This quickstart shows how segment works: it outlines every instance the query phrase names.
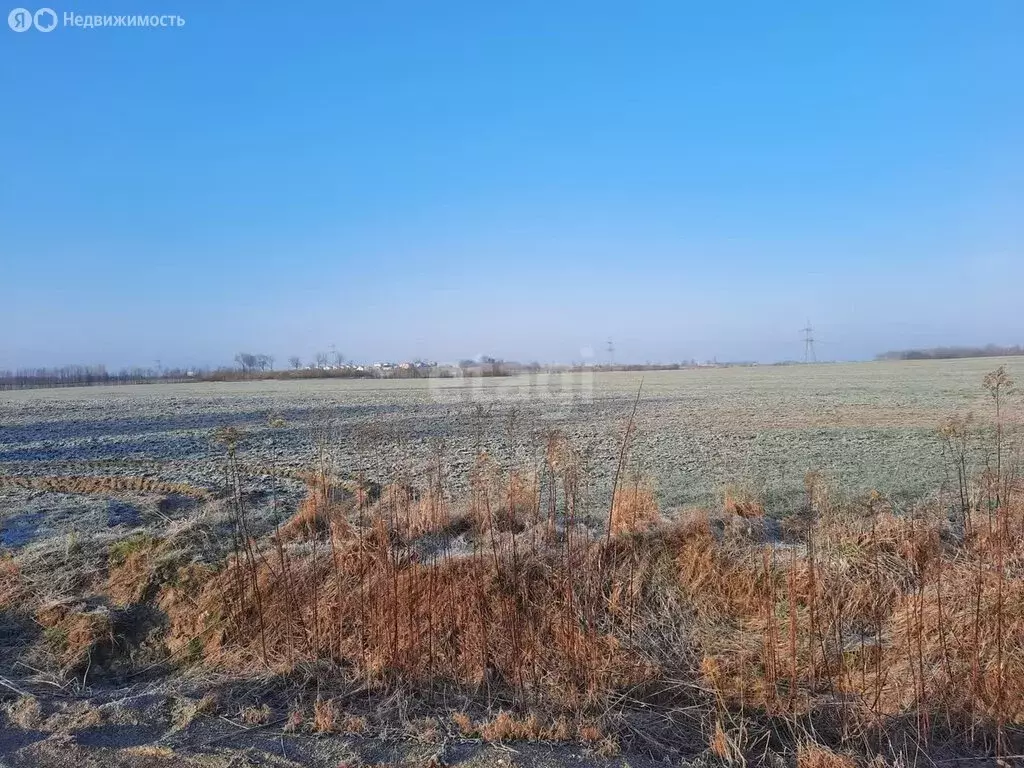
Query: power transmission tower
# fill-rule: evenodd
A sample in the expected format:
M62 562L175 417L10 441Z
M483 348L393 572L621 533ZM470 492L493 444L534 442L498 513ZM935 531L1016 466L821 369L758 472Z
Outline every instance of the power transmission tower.
M804 336L804 362L817 362L816 354L814 345L815 341L813 334L813 327L808 319L806 327L800 329Z
M614 348L613 341L609 338L606 344L606 350L608 354L609 365L614 367Z

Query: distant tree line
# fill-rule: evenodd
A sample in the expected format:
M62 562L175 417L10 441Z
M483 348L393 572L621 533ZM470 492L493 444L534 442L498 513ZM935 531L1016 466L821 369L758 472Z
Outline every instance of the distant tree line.
M24 368L12 371L8 370L0 370L0 390L101 385L135 384L159 381L184 381L193 380L194 374L190 377L190 372L179 369L126 368L116 372L109 372L103 364L94 365L68 365L57 367Z
M354 369L324 369L299 367L290 369L274 370L227 368L220 368L203 372L189 380L200 381L240 381L250 379L296 380L307 379L340 378L372 378L375 374L371 371L361 371Z
M136 367L110 372L103 364L0 370L0 390L35 388L153 383L161 382L240 381L251 379L394 378L408 379L419 378L497 377L546 372L674 370L691 367L696 363L669 364L567 365L542 365L538 362L524 363L483 356L475 360L465 359L452 366L417 361L395 365L369 366L346 364L342 355L336 352L315 354L313 364L305 365L298 356L289 356L287 369L274 369L275 356L259 353L240 352L234 357L235 366L212 369L148 368ZM925 359L914 355L925 355L938 350L886 353L884 359ZM1020 347L998 348L990 346L982 354L1024 354ZM960 354L947 356L976 356Z
M875 356L879 360L924 360L969 358L1024 355L1024 349L1021 345L1003 346L989 344L982 347L966 346L953 346L892 351L886 352Z

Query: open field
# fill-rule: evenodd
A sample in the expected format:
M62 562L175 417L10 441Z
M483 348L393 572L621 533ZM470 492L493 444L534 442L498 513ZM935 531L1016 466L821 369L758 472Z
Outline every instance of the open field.
M417 475L432 458L442 438L451 480L458 483L470 466L478 442L496 456L530 460L540 442L538 433L559 427L593 457L592 474L606 480L641 376L628 373L478 380L324 381L161 385L16 391L0 394L0 474L150 474L166 482L187 482L206 487L220 481L219 451L210 438L216 427L232 425L246 430L245 454L253 464L292 469L307 467L316 449L314 431L328 424L330 451L340 467L384 481L401 474ZM686 370L646 373L637 421L635 460L656 482L661 502L667 506L710 503L730 484L754 489L773 506L791 504L808 470L823 472L839 487L854 493L870 489L907 499L933 491L943 477L935 429L952 412L986 409L986 396L979 383L984 372L1002 363L1019 379L1024 372L1024 358ZM512 407L519 413L511 434L506 419ZM483 417L474 406L478 403L490 411Z
M988 759L1024 751L1024 487L1019 469L1020 395L1001 383L999 420L981 380L998 364L1020 378L1022 359L701 370L647 374L633 420L639 377L621 373L575 380L562 398L535 380L203 384L7 393L0 411L0 760L15 765L363 765L654 765L792 765L798 768L877 768ZM952 413L978 416L937 431Z

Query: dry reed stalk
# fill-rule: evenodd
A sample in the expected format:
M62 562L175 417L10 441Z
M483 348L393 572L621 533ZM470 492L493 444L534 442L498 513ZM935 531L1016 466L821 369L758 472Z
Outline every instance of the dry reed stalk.
M612 492L606 528L606 542L610 540L612 533L616 494L618 490L619 478L623 467L627 449L629 445L635 419L636 412L642 392L643 378L641 379L620 447L619 455L613 478Z
M795 550L790 547L790 561L787 581L788 589L787 599L789 612L789 695L788 709L791 714L796 711L796 699L798 679L797 674L797 632L796 581L796 571Z

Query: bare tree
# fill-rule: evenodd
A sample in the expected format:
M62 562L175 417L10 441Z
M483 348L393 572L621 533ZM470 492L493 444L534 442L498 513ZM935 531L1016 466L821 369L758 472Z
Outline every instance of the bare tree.
M289 363L293 369L297 369L301 368L302 364L301 360L299 356L294 355L289 358Z
M251 353L238 353L235 357L235 362L239 364L242 369L243 373L248 373L260 366L260 361L261 355L255 355Z
M328 355L323 352L318 352L315 357L316 361L316 366L321 369L326 367L328 363Z

